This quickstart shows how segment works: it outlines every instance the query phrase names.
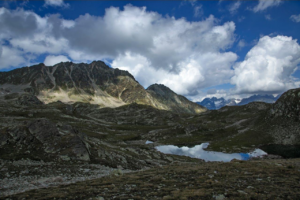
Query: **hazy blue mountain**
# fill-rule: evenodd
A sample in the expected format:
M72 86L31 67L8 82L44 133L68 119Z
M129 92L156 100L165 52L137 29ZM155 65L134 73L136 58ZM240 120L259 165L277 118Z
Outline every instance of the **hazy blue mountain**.
M216 110L221 108L225 106L244 105L245 105L251 102L260 102L271 103L275 103L276 101L280 96L281 95L279 95L275 97L272 95L254 95L247 98L241 99L234 99L234 98L226 100L227 99L221 98L215 98L217 97L207 98L204 99L200 102L196 102L196 103L205 107L210 110Z
M280 96L281 95L279 95L275 97L272 95L255 95L251 96L247 98L242 99L240 103L237 104L240 105L244 105L254 101L259 102L271 103L275 103L276 101Z
M213 97L211 98L206 98L202 101L200 102L196 102L196 103L205 107L210 110L216 110L223 107L227 105L229 106L236 105L237 101L236 99L230 99L226 100L223 98L219 98Z

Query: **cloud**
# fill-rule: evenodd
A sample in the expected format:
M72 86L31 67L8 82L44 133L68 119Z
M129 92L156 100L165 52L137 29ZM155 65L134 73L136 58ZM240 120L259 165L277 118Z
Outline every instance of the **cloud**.
M237 45L240 49L246 46L248 44L244 41L246 40L241 39L241 41L240 39Z
M181 6L186 4L186 2L191 3L189 4L193 7L194 11L194 17L197 17L195 18L202 16L204 12L203 9L202 5L197 2L199 1L195 0L185 0L183 1L182 1L181 5L180 3Z
M255 12L259 12L265 10L270 7L278 6L278 5L283 2L280 0L259 0L259 1L258 5L253 8L254 13Z
M234 3L229 6L229 11L231 14L235 14L241 5L241 3L242 2L238 1Z
M203 12L202 5L197 5L199 6L195 6L194 9L194 17L199 17L203 15Z
M216 94L217 92L218 91L214 88L207 90L207 94Z
M0 69L4 69L6 68L18 66L25 63L25 59L23 57L21 52L15 49L11 48L7 46L4 46L0 45Z
M176 92L183 95L197 95L199 89L214 85L218 85L229 81L233 74L233 72L230 68L237 57L233 52L221 53L210 53L204 53L200 56L194 55L189 57L178 63L175 71L170 71L163 68L156 69L147 58L142 56L139 54L126 53L125 55L121 55L112 62L112 67L117 67L121 69L130 71L142 85L146 87L154 83L160 83L166 85Z
M177 93L188 95L196 95L202 88L227 83L233 75L232 66L238 56L234 53L226 50L235 42L235 24L229 21L219 25L219 20L212 15L202 20L190 22L183 18L163 16L156 12L147 11L145 7L137 7L128 5L122 9L114 7L107 8L103 17L84 14L73 20L65 20L59 15L47 15L42 17L31 11L21 9L11 10L0 8L0 26L6 28L0 29L0 41L8 43L13 50L14 48L20 57L29 54L37 56L47 54L52 56L45 59L45 63L60 62L62 57L52 57L56 55L65 55L64 59L76 62L89 62L93 60L112 60L112 66L128 70L145 88L154 83L165 84ZM18 21L19 25L14 25L11 21Z
M258 42L247 54L244 61L236 64L234 68L234 75L231 80L231 84L236 84L236 93L279 93L295 87L299 87L291 75L297 70L297 66L300 62L300 47L296 40L293 40L292 37L280 36L273 37L263 36Z
M271 20L272 19L270 14L266 15L265 14L265 18L268 20Z
M239 16L238 18L238 22L242 22L245 18L244 16Z
M66 62L70 61L67 57L63 55L53 56L54 55L50 55L46 57L44 61L44 64L47 66L52 66L58 63L62 62Z
M293 21L299 23L300 21L300 14L298 15L293 15L289 18Z
M64 1L62 0L45 0L45 2L44 6L48 7L46 6L61 7L66 7L64 8L69 7L69 4L64 3Z
M9 37L7 38L14 37L27 36L33 34L34 32L37 28L37 17L34 13L28 12L23 11L22 9L18 9L12 12L7 9L2 7L1 9L0 7L0 22L1 30L0 38Z

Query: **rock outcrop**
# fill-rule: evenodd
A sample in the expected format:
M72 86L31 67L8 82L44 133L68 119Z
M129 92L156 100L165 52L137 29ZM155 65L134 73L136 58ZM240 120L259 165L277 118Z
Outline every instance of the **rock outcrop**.
M273 104L267 115L268 121L272 126L270 133L273 137L276 144L293 145L300 144L300 127L299 123L300 119L300 88L296 88L298 89L293 89L286 92Z
M13 145L18 146L12 151L8 151L2 152L12 159L21 158L29 158L37 160L54 160L58 161L60 160L89 161L90 159L88 146L86 140L85 134L80 132L69 125L65 125L58 129L56 125L50 121L46 119L37 119L39 120L29 121L24 123L24 125L20 125L13 128L9 128L4 131L0 134L0 147L3 148Z
M274 103L269 113L269 117L274 118L282 117L283 118L298 121L300 121L300 88L296 88L298 89L293 89L286 92Z

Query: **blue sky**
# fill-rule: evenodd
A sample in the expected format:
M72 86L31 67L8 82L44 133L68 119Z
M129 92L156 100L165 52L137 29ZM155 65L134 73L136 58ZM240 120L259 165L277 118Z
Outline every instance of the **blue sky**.
M300 2L296 1L265 0L257 1L77 1L48 0L44 1L0 1L0 70L5 71L38 63L44 63L49 66L62 61L85 62L90 62L94 60L103 60L112 67L127 70L146 88L152 83L161 83L194 101L198 101L205 97L244 97L255 94L278 94L292 88L300 87L300 73L299 69L300 57Z

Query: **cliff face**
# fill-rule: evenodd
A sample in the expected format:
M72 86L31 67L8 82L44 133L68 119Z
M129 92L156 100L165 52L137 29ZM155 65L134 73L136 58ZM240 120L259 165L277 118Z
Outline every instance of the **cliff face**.
M135 103L149 105L159 109L169 110L179 112L199 113L207 110L168 89L161 89L165 92L162 97L160 90L152 88L162 88L162 86L155 85L146 90L139 84L129 72L108 67L103 61L95 61L89 64L82 63L76 64L69 62L62 63L52 66L47 66L40 64L34 66L17 69L7 72L0 72L0 86L2 95L13 93L22 93L26 92L36 95L39 99L45 103L60 101L67 103L81 102L97 104L103 107L118 107L126 104Z

